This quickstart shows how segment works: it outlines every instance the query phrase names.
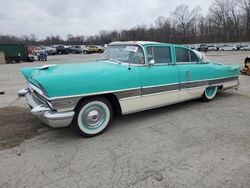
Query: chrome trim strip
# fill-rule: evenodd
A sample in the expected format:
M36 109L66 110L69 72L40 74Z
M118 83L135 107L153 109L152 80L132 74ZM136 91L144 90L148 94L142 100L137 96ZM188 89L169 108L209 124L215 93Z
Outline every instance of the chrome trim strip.
M142 93L143 97L145 95L147 95L155 93L162 93L168 91L179 90L180 88L180 84L178 83L179 84L174 84L163 86L156 87L146 88L142 88Z
M199 80L184 82L179 82L182 83L190 83L202 81L206 81L215 80L228 79L233 78L231 79L235 78L236 79L240 76L234 76L230 77L224 77L212 79L207 79Z
M119 101L132 100L132 99L141 98L143 96L140 95L138 96L131 97L123 98L119 99Z
M69 96L53 97L48 99L50 100L54 100L68 98L80 97L84 97L94 95L106 94L113 93L121 92L125 91L129 91L138 89L141 90L141 88L139 87L135 88L131 88L127 89L115 90L101 92L91 93L86 94L74 95Z
M170 93L174 92L178 92L180 90L168 90L170 91L166 91L154 93L147 94L143 94L142 97L152 96L157 95Z
M145 93L150 94L148 89L153 88L161 87L165 87L169 86L172 87L179 85L176 83L167 84L152 86L147 86L142 88L140 87L125 89L116 90L112 90L108 91L91 93L85 94L74 95L68 96L64 96L48 98L49 97L45 96L41 90L32 84L30 82L28 85L39 93L43 97L47 100L49 101L53 101L53 100L70 98L81 97L85 97L94 95L98 95L112 93L117 94L115 93L128 92L126 91L136 90L137 92L142 91L142 96L143 94L143 90L146 91L144 90L148 91ZM183 89L182 84L184 84L188 86L189 89L192 85L192 83L203 82L205 82L208 83L203 85L210 85L217 84L217 83L211 83L208 81L217 81L221 80L222 82L223 83L228 81L223 80L226 79L230 79L230 81L235 80L233 79L237 80L238 78L238 76L233 76L235 77L225 77L214 79L200 80L184 82L181 82L179 86L179 89ZM193 84L197 87L201 86L202 85ZM221 82L218 82L218 84L221 83ZM131 94L130 96L132 97Z
M167 86L179 84L179 82L174 82L176 83L164 84L157 85L151 86L143 86L143 88L150 88L163 86Z

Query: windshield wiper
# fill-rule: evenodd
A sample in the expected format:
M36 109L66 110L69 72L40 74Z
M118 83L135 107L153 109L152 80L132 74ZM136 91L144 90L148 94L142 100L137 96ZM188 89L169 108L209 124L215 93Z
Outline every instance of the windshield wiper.
M102 60L109 60L117 63L122 64L123 62L116 59L105 58L103 59L99 59Z

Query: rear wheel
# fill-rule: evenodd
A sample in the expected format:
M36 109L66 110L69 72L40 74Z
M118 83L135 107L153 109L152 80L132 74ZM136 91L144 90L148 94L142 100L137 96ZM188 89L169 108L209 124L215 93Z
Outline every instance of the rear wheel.
M205 101L210 101L214 99L215 98L218 91L218 87L216 86L212 86L207 88L206 88L202 97L202 100Z
M109 101L106 99L102 97L98 97L94 98L90 98L83 101L78 105L72 126L79 134L85 137L91 137L99 135L106 131L110 124L112 120L113 116L113 112L112 107Z

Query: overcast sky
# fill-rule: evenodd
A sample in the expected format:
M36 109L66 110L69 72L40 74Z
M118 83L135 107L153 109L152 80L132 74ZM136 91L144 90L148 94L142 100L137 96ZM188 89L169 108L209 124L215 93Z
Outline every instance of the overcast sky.
M188 4L192 8L199 6L201 7L203 13L207 13L208 8L212 1L212 0L149 0L0 0L1 4L0 9L0 33L4 34L19 35L17 36L35 34L40 39L44 38L49 35L59 35L64 38L70 33L74 35L92 35L97 34L100 30L125 29L133 27L137 25L146 25L148 26L155 21L157 17L162 16L168 17L179 4Z

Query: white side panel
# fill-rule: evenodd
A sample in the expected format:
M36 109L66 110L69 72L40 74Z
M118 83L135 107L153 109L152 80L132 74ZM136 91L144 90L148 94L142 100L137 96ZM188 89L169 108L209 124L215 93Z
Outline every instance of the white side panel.
M138 111L140 111L142 107L141 106L141 96L137 97L134 97L122 99L119 100L122 112L122 114L127 114L132 113Z
M122 111L122 114L127 114L131 113L145 110L159 107L168 105L173 104L178 102L178 90L174 91L167 92L154 94L142 96L140 97L129 98L121 99L120 102L121 107Z
M194 99L202 97L203 94L206 88L207 87L196 87L198 88L183 89L179 91L178 97L178 101L180 102Z
M172 91L161 93L153 94L144 96L143 95L141 101L143 110L144 109L148 109L157 107L164 106L176 103L178 102L178 90L174 91Z

